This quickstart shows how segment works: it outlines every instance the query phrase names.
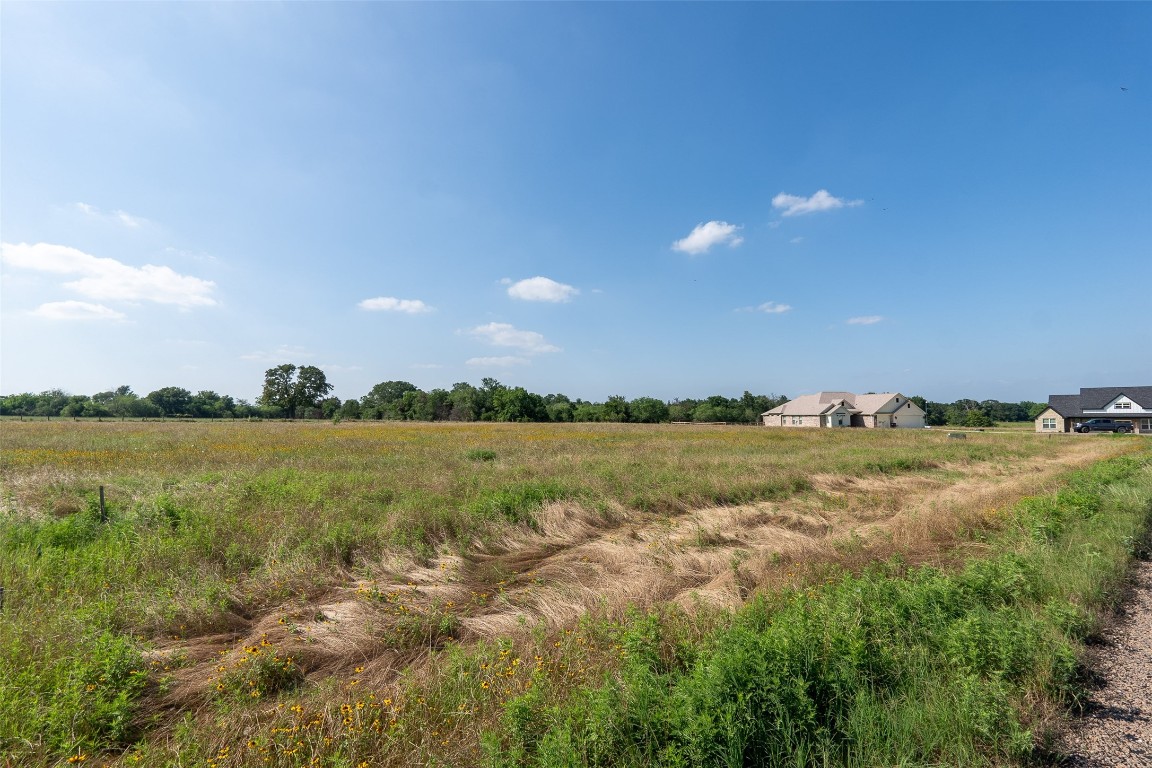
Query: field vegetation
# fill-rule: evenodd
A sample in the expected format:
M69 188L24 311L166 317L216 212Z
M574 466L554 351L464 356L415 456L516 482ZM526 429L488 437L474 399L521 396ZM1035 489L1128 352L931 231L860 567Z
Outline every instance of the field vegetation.
M1029 434L972 433L958 441L941 431L788 430L664 425L311 422L5 422L0 429L2 508L0 520L0 750L12 765L331 766L438 765L992 765L1026 761L1041 747L1052 715L1076 696L1077 643L1093 632L1149 525L1152 457L1142 438L1050 438Z

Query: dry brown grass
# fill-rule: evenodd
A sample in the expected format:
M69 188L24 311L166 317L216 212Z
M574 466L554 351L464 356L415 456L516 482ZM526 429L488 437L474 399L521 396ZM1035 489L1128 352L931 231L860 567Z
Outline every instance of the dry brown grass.
M445 552L428 563L398 552L377 562L370 571L311 599L271 606L233 632L172 642L165 651L182 653L187 661L164 705L174 711L197 709L207 700L211 681L206 669L262 638L290 651L316 682L363 668L360 677L376 689L387 689L404 669L411 671L449 638L463 643L519 637L542 625L552 632L572 627L586 613L619 617L628 606L646 608L672 602L691 612L702 605L736 608L756 590L774 590L817 577L830 563L852 570L898 554L910 563L945 562L959 557L956 546L976 547L964 533L991 523L991 516L1020 498L1052 489L1060 475L1116 452L1115 443L1081 440L1059 455L1034 457L1010 464L978 464L921 474L854 477L826 474L812 475L813 492L781 501L702 509L673 516L614 509L604 514L568 502L550 504L539 514L537 531L509 530L503 538L471 553ZM427 633L413 641L412 626L424 626ZM446 618L451 629L428 628ZM403 632L407 643L396 643L397 632Z

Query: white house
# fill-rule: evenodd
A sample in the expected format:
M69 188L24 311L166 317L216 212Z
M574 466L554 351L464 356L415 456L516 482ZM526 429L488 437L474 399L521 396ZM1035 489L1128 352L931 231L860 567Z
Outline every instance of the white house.
M1051 395L1046 409L1039 414L1035 422L1036 432L1046 433L1075 431L1080 424L1092 418L1111 418L1131 422L1135 431L1146 434L1152 434L1152 386L1116 387L1081 388L1078 395Z
M841 390L804 395L761 414L764 426L775 427L820 427L911 428L920 429L924 427L925 411L901 393L872 393L859 395Z

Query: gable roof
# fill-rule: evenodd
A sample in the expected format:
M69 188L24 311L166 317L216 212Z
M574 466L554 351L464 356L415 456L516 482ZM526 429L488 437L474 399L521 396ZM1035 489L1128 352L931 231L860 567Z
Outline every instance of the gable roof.
M1087 410L1101 410L1118 397L1124 395L1133 401L1147 409L1152 409L1152 385L1142 387L1119 387L1081 388L1079 398L1081 408Z
M829 392L822 392L818 393L800 396L766 412L761 415L795 415L800 416L820 415L836 409L843 406L852 411L851 393ZM836 395L846 395L849 397L832 397Z
M1048 402L1048 406L1058 414L1063 417L1079 416L1083 415L1080 405L1080 395L1051 395Z
M824 391L813 394L802 395L760 415L790 415L803 416L822 415L844 405L849 412L871 415L881 412L892 412L902 408L909 399L899 393L878 393L859 395L850 392L836 391ZM902 400L896 407L886 408L897 396Z
M875 414L884 410L896 410L884 408L896 397L895 393L875 393L871 394L857 395L855 402L857 407L865 414Z
M1053 395L1049 397L1048 405L1062 417L1076 417L1089 415L1085 411L1100 411L1123 394L1142 408L1152 410L1152 386L1141 386L1139 387L1113 387L1081 388L1079 395Z

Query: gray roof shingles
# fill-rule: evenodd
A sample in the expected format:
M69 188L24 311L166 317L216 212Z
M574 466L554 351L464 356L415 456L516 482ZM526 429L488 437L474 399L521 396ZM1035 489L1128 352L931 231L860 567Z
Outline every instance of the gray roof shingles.
M1076 417L1088 415L1085 410L1103 410L1108 404L1121 395L1125 395L1134 402L1146 409L1152 409L1152 386L1142 386L1138 387L1113 387L1081 388L1079 395L1053 395L1049 397L1048 406L1064 417Z
M1099 410L1104 408L1117 397L1123 394L1136 403L1146 408L1152 408L1152 386L1144 386L1140 387L1121 387L1081 388L1079 397L1081 408L1088 410Z

